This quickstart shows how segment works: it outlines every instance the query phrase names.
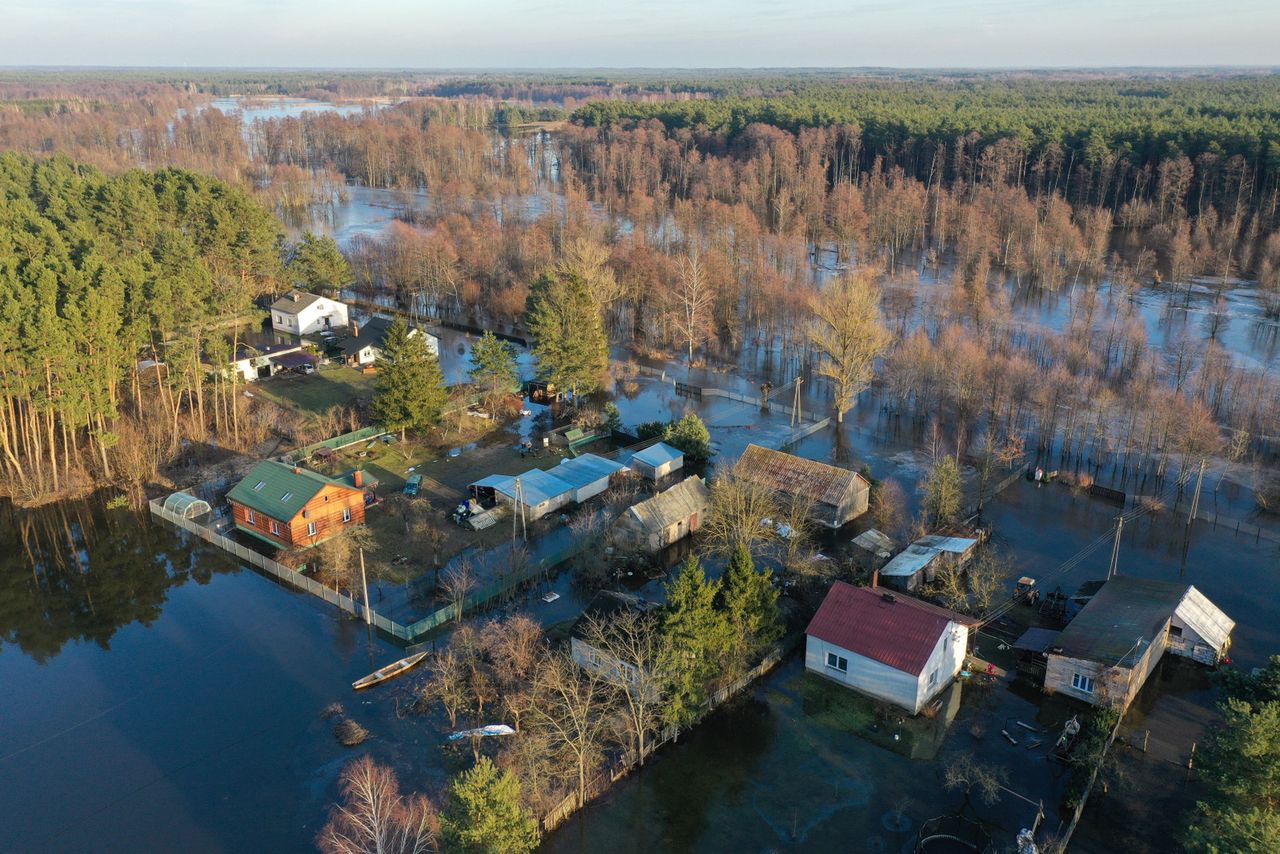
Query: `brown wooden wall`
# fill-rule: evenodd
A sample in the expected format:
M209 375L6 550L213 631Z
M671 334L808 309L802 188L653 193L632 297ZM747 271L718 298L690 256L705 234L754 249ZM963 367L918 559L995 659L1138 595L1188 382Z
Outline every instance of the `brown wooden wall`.
M346 527L364 523L364 491L334 486L326 486L291 519L273 519L256 510L254 524L248 523L248 509L237 502L231 501L234 520L238 526L252 529L256 533L285 547L296 548L305 548L338 534ZM351 509L351 520L344 523L342 517L344 506ZM280 535L272 534L270 524L273 520L280 525ZM309 523L316 524L316 534L313 538L307 531Z

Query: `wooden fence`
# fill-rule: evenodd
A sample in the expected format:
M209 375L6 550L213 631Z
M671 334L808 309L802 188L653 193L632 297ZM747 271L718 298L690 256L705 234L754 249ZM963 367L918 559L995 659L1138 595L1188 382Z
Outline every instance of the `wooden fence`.
M194 534L286 584L302 591L315 595L360 619L366 619L366 606L319 583L303 574L257 552L243 546L219 532L167 510L157 498L149 502L151 513L182 529ZM411 641L416 637L409 628L387 618L368 608L367 619L372 625L400 640Z
M799 643L803 635L793 634L776 645L769 651L760 663L729 684L712 693L706 709L709 713L749 687L753 682L770 671ZM639 760L633 753L629 753L588 781L582 799L582 805L594 800L639 765ZM544 832L549 833L565 821L580 808L579 793L575 791L568 795L545 815L542 821ZM678 727L673 725L658 733L655 738L645 744L644 756L646 760L663 746L676 740L681 731Z
M1107 739L1097 763L1094 767L1083 792L1068 824L1063 832L1059 841L1060 850L1067 850L1071 838L1080 820L1102 765L1117 736L1124 717L1123 713Z

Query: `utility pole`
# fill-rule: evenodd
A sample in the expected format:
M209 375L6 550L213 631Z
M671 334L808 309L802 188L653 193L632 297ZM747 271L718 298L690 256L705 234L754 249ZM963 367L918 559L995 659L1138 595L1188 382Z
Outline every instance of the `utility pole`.
M1206 467L1206 460L1202 458L1199 469L1196 486L1194 492L1187 524L1190 525L1194 520L1198 511L1198 505L1201 493L1202 483Z
M1117 574L1120 545L1124 521L1123 513L1117 517L1116 533L1107 579L1109 580Z
M367 624L372 625L369 600L369 594L363 549L362 546L359 550L360 563L364 601L364 614Z
M523 539L527 541L527 524L525 518L523 485L518 477L515 481L513 493L513 502L512 543L514 548L517 537L517 523L519 523Z
M802 423L801 404L801 386L803 382L803 378L797 377L795 382L793 407L791 421L791 426L795 426L798 423Z

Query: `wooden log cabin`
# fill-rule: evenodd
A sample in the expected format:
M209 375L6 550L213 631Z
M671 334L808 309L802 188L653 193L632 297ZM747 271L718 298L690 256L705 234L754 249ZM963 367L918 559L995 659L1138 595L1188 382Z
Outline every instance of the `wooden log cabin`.
M350 526L363 524L365 516L365 489L363 472L357 470L340 479L330 478L302 468L273 461L261 461L227 495L237 528L274 546L295 549L310 547L340 533Z

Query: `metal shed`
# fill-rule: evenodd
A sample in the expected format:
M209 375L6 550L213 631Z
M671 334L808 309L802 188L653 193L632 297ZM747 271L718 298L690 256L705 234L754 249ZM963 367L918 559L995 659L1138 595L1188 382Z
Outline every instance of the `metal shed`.
M684 455L680 450L663 442L659 442L651 446L638 451L631 455L628 462L638 473L647 479L657 481L683 467Z
M593 454L584 454L578 457L564 461L550 470L550 474L570 487L573 501L580 503L605 491L608 487L611 476L625 467L621 464Z

